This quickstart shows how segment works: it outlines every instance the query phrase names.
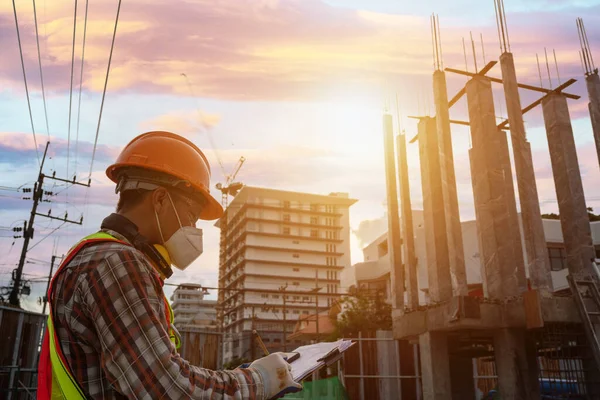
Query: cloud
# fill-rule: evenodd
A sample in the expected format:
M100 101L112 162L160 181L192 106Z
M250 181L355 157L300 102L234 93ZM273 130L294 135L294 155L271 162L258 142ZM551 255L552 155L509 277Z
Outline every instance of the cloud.
M197 111L173 111L166 114L160 115L153 119L141 122L139 126L141 130L147 131L156 130L170 131L187 137L192 139L200 134L211 130L219 124L221 117L217 114L212 114L199 110Z
M363 248L367 245L372 242L380 236L388 231L388 223L387 216L385 215L381 217L374 219L370 219L361 221L357 229L353 229L352 232L358 240L361 247Z
M37 163L36 149L34 139L32 133L10 132L0 132L0 165L5 164L15 166L32 165ZM94 149L93 143L85 141L80 141L76 144L74 140L70 143L62 138L52 137L48 138L47 136L37 134L37 150L41 158L44 151L46 141L49 140L50 144L48 155L53 158L66 158L68 152L72 158L77 151L79 157L91 159ZM121 148L104 144L97 144L95 154L95 160L100 162L107 161L114 161L119 153Z
M131 1L122 9L108 90L133 91L147 93L172 93L189 96L189 88L180 73L187 74L197 96L225 99L256 100L291 100L320 98L344 87L380 94L381 84L402 81L411 89L416 76L427 76L431 73L429 23L425 16L388 14L334 7L318 0L258 1L215 2L210 0L162 2L164 1ZM527 9L509 14L513 50L518 57L518 76L533 82L538 81L534 55L550 43L556 47L564 76L580 74L574 16L586 12L589 27L598 22L598 6L585 8L571 4L559 13ZM72 7L70 3L57 1L48 6L47 43L42 39L44 71L48 90L66 93L70 83ZM102 91L115 11L115 3L91 5L86 46L86 64L84 74L84 88L89 91ZM4 58L0 63L0 82L22 90L22 79L17 50L12 9L0 7L0 40ZM445 64L463 66L461 39L465 34L466 17L452 18L448 24L441 15ZM20 5L21 31L32 90L39 90L39 79L32 71L38 60L30 5ZM487 15L474 22L490 43L496 36L495 21ZM81 35L80 31L77 40L76 65L79 65ZM590 29L590 40L593 45L600 40ZM497 56L494 51L488 45L488 58Z

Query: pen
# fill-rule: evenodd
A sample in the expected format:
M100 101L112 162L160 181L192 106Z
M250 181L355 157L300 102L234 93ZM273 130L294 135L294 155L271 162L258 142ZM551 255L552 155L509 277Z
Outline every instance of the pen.
M252 332L258 344L264 352L265 356L270 354L262 340L256 330L253 330Z

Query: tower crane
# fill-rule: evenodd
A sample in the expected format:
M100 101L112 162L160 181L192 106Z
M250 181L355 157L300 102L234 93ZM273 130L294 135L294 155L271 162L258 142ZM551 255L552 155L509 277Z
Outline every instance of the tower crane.
M246 159L242 155L234 168L234 169L232 174L226 176L225 183L218 183L214 186L222 193L222 205L225 210L228 205L228 195L236 196L239 191L244 185L240 182L234 182L234 180Z

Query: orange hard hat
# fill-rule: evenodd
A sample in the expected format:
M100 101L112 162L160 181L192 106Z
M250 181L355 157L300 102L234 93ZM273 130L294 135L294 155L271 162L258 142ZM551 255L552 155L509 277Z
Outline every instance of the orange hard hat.
M209 190L211 173L209 162L201 150L189 140L174 133L162 131L153 131L139 135L126 145L118 157L115 163L108 167L106 171L107 177L117 184L116 192L136 188L141 189L159 186L172 187L193 195L194 199L202 204L201 220L213 220L219 218L223 215L223 208L210 194Z

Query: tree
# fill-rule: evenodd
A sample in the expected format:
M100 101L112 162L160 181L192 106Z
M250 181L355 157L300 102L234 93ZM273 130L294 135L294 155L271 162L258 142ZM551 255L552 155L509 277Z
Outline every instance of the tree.
M587 207L589 221L591 222L600 221L600 215L594 214L593 212L593 208L591 207ZM542 214L542 218L547 219L558 220L560 219L560 215L555 213L550 213L546 214Z
M392 330L392 312L391 305L386 303L382 297L379 291L371 291L363 289L356 289L351 295L341 300L342 308L342 312L334 322L335 326L335 334L336 338L343 337L353 337L360 332L366 332L380 330Z

